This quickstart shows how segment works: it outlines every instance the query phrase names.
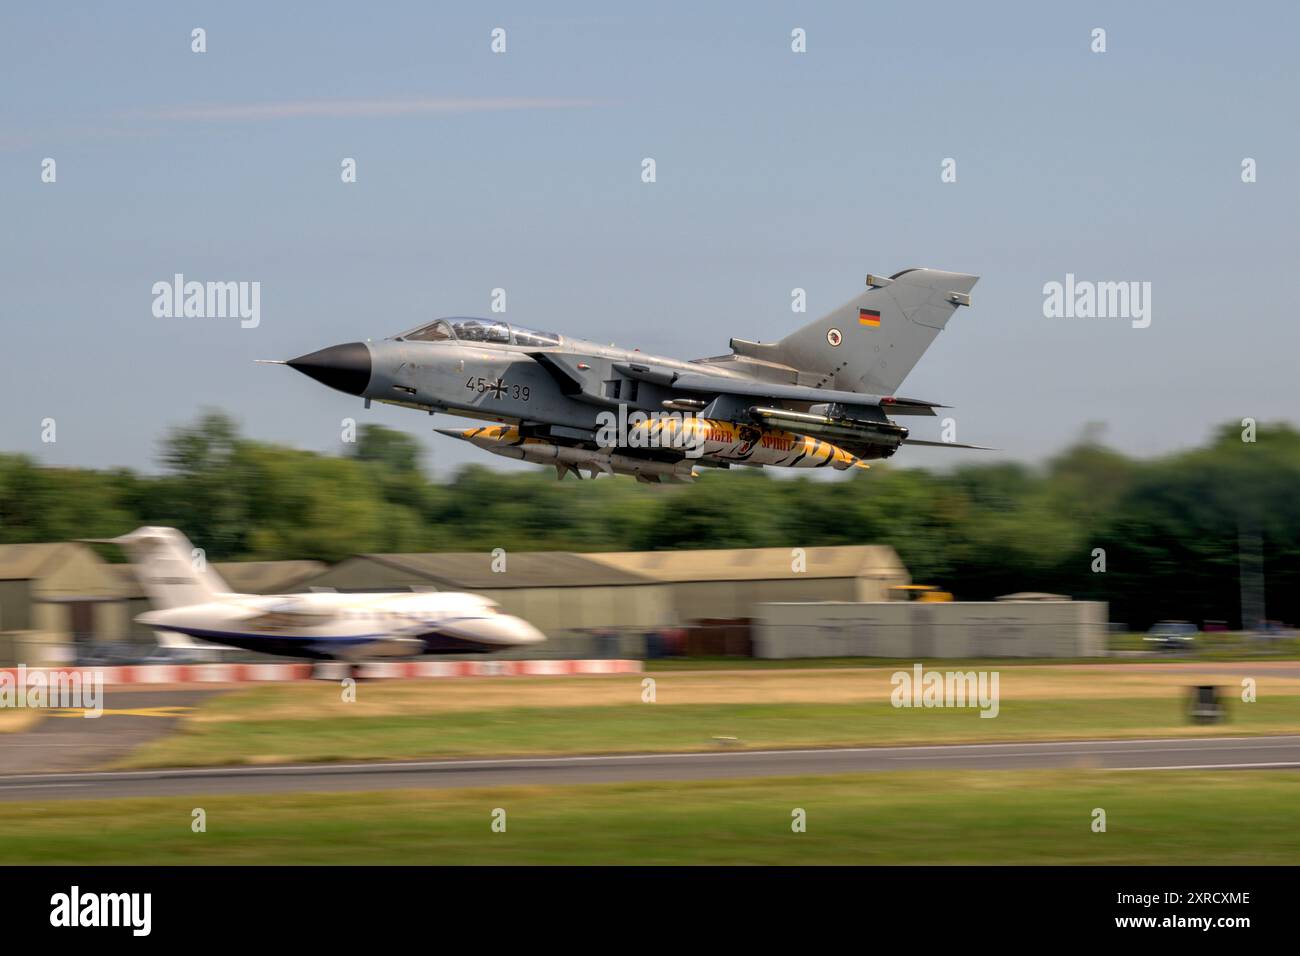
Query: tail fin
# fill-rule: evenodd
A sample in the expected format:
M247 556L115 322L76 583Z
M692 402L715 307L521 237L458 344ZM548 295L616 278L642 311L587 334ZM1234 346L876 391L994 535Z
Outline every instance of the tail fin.
M143 527L112 540L126 550L146 593L155 608L162 609L205 603L222 594L230 593L230 589L217 573L209 567L202 552L192 547L188 539L176 529L164 527Z
M969 293L980 277L971 275L919 268L905 270L887 279L868 276L869 289L846 304L777 342L763 356L807 373L800 380L826 388L886 395L894 393L960 305L969 304Z

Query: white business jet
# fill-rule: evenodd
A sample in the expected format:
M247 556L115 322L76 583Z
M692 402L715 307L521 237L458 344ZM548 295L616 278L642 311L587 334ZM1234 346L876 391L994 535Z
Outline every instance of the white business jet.
M234 593L179 530L166 527L146 527L107 541L124 547L154 608L135 619L155 629L218 644L288 657L355 662L369 658L441 654L485 653L541 643L546 637L527 621L501 612L495 602L476 594L450 592L312 593L261 595Z

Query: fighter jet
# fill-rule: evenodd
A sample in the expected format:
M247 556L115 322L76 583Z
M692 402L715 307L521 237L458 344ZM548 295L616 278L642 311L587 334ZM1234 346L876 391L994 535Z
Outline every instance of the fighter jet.
M450 592L320 593L259 595L233 593L216 572L195 557L189 541L177 530L165 527L142 527L128 534L103 541L124 547L154 608L135 619L164 633L281 656L315 660L358 661L373 658L432 654L481 653L540 643L546 637L528 622L500 612L495 603L478 595Z
M729 354L686 361L571 338L490 318L444 317L386 339L331 346L282 363L334 389L374 401L489 422L476 428L436 430L501 456L553 465L560 480L567 475L629 474L646 483L689 481L699 476L695 466L727 468L735 465L801 468L865 469L870 461L891 457L902 444L971 448L982 447L912 439L895 417L934 415L939 403L898 396L894 393L958 308L967 305L978 276L913 267L887 277L867 275L867 291L778 341L766 343L732 337Z

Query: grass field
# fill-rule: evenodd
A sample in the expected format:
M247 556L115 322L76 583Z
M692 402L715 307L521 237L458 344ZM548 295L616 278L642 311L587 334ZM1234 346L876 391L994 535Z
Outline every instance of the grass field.
M838 746L985 741L1300 732L1300 679L1259 671L1257 703L1230 702L1230 722L1210 727L1189 724L1186 717L1186 687L1205 677L1165 667L1131 670L1057 667L1001 670L1001 710L995 719L981 718L977 709L891 707L890 669L688 673L655 675L655 703L642 703L643 677L507 679L362 683L355 703L344 703L337 685L326 683L254 687L213 699L182 723L180 731L137 750L117 765L133 767L483 755L706 750L728 737L747 747ZM1236 692L1230 678L1219 678L1230 695Z
M329 864L968 864L1300 864L1300 771L1264 771L1232 773L1064 771L969 772L921 772L752 780L341 794L199 797L0 804L0 841L9 863L116 864ZM1106 810L1107 833L1091 832L1094 807ZM192 809L206 811L207 833L191 832ZM495 808L506 810L506 833L493 833L490 824ZM792 833L792 810L806 810L807 833Z

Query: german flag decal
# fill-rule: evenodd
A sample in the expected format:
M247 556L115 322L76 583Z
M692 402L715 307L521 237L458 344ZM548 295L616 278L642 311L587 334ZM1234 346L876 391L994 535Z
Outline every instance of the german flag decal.
M881 320L880 311L861 308L859 310L859 325L875 328L880 326Z

